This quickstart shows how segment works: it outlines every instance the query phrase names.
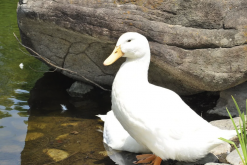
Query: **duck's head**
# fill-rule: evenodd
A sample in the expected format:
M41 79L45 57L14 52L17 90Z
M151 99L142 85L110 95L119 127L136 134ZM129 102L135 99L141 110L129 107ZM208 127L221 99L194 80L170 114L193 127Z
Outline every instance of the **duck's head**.
M148 41L144 36L138 33L134 32L129 32L125 33L119 38L115 48L111 55L105 60L103 64L106 65L110 65L115 62L115 61L121 57L125 57L131 59L140 59L145 57L146 56L150 56L150 50L149 46ZM147 57L148 59L151 57Z

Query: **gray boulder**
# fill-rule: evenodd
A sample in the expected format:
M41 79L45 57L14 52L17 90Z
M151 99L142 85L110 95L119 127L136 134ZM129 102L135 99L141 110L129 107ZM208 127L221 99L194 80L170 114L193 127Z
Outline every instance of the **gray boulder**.
M110 54L114 47L117 40L122 33L129 31L136 31L146 36L150 42L152 56L149 74L149 81L155 84L166 87L175 91L180 94L186 95L198 93L204 91L221 91L237 85L247 80L247 7L247 0L232 0L220 1L216 0L200 1L188 0L184 1L178 0L156 1L144 0L140 1L126 0L64 0L60 1L48 0L20 0L17 10L18 21L22 42L58 66L75 71L101 85L111 85L115 74L123 60L117 61L117 63L108 67L104 67L102 63L106 57ZM63 74L81 81L84 81L83 77L60 70Z
M233 118L239 116L239 114L237 110L233 100L231 96L233 96L235 99L241 111L241 112L245 112L246 115L246 108L247 90L247 82L246 82L234 87L220 92L220 97L217 103L216 107L211 110L207 111L207 113L209 116L213 116L215 118L229 118L229 116L226 110L226 106L230 112Z

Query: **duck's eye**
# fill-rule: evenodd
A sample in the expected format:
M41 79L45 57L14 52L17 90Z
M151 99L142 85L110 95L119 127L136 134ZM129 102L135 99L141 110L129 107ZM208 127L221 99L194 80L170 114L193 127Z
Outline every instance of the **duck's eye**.
M129 42L131 42L131 40L126 41Z

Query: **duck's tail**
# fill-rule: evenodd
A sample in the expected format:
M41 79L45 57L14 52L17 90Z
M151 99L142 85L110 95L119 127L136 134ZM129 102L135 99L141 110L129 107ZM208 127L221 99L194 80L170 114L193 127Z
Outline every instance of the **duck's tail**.
M181 142L183 143L179 145L178 151L175 158L178 160L192 162L190 161L195 161L200 159L210 152L213 149L221 144L225 143L227 143L222 140L218 139L221 138L221 137L228 140L232 138L237 134L235 130L222 130L216 127L212 128L214 129L209 129L208 132L202 131L203 132L199 131L196 135L193 136L197 138L195 139L189 139L188 142L190 143ZM188 152L183 152L185 151L190 151ZM195 145L190 145L193 144Z
M100 115L95 115L98 117L103 121L105 122L106 116L107 115L102 115L98 114Z
M216 138L217 138L219 139L214 142L216 144L214 145L213 145L208 149L211 150L216 147L220 144L224 143L226 142L222 140L219 138L223 138L229 140L236 136L237 134L238 133L234 130L219 130L218 134L217 132L216 134Z

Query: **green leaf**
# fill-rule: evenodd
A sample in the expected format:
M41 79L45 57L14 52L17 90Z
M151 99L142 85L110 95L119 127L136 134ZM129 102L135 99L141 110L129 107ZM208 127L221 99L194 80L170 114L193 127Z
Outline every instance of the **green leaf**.
M241 120L239 120L240 129L241 133L241 139L242 139L240 143L241 143L241 147L242 149L243 155L246 161L246 145L245 138L243 134L245 134L243 132L243 128L241 124Z
M237 134L239 141L241 145L241 148L243 153L243 157L242 156L239 151L234 142L233 141L222 138L219 138L219 139L228 143L234 146L240 157L243 163L243 164L247 165L247 150L246 145L247 147L246 129L246 124L247 118L245 116L244 111L242 114L239 107L236 101L232 95L232 98L233 100L240 117L239 123L240 129L238 129L229 111L226 106L226 109L231 120L233 124ZM247 99L246 101L246 115L247 113ZM240 134L238 130L240 130L241 134ZM243 158L244 157L244 160Z
M232 145L236 145L235 144L233 141L225 139L226 138L219 138L219 139L228 143Z
M241 112L239 107L236 101L232 95L232 98L236 107L239 114L240 116L241 114Z
M228 109L226 108L227 111L229 116L230 117L235 129L238 136L239 140L241 140L240 133L239 135L238 129L230 113Z
M219 139L228 143L234 146L238 153L243 163L245 164L245 162L237 147L233 141L225 139L226 138L219 138ZM246 160L246 159L245 158L245 160Z
M243 134L244 139L244 143L247 144L246 133L246 124L244 112L242 114L242 122L243 126L242 130L244 135Z

